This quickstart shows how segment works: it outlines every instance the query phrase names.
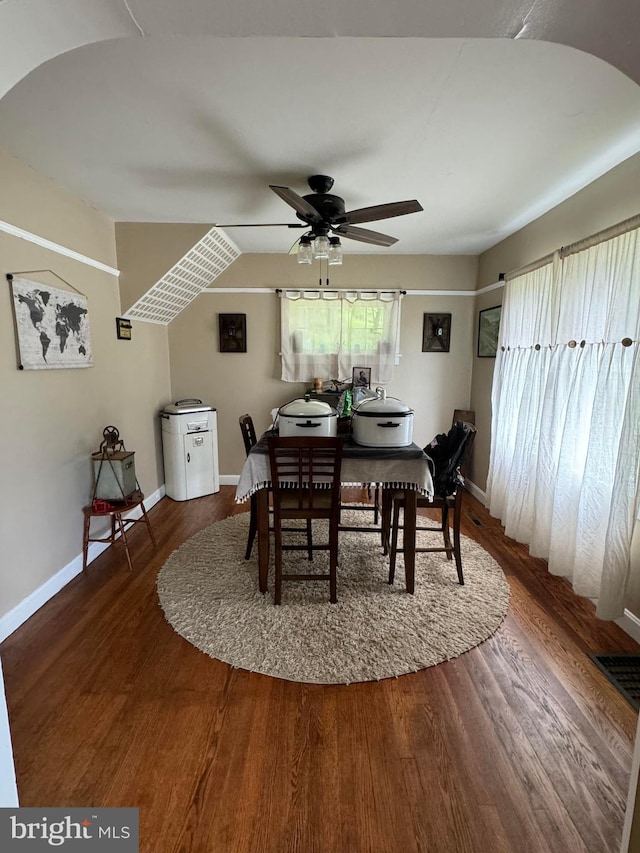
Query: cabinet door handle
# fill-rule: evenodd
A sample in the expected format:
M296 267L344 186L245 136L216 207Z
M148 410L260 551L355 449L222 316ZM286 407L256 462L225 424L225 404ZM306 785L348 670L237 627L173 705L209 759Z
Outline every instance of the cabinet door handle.
M188 452L187 457L187 461L189 464L190 460L190 455Z

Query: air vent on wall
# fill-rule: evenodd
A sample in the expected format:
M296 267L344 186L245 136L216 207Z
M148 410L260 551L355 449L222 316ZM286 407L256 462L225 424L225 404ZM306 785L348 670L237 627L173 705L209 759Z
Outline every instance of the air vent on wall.
M226 270L241 253L238 249L218 227L214 227L203 237L157 282L136 302L124 314L128 318L165 325L169 323L221 274Z

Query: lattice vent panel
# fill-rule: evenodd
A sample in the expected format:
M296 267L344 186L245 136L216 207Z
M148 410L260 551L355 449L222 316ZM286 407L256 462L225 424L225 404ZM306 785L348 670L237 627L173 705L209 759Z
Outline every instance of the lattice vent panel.
M168 324L223 272L228 268L241 253L238 249L219 228L214 227L202 238L188 252L125 313L125 317L164 325Z

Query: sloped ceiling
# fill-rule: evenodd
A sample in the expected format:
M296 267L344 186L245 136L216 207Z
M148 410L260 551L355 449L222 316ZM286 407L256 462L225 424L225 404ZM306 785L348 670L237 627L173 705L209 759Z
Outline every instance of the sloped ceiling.
M63 187L121 221L232 223L296 223L295 214L267 188L269 183L286 184L303 195L308 174L320 172L335 177L334 192L344 197L348 208L417 197L425 212L370 225L400 238L390 250L344 241L351 252L478 253L503 239L640 149L640 57L635 49L640 22L631 2L528 2L376 2L356 0L318 4L303 0L211 3L204 0L58 0L7 0L0 4L0 144ZM300 232L271 227L224 229L242 251L286 251Z

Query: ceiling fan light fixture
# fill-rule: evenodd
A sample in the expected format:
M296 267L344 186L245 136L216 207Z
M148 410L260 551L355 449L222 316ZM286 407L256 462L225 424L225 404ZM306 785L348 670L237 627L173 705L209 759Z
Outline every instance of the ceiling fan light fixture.
M329 243L330 243L328 251L328 265L341 265L343 262L342 246L339 237L331 237Z
M313 260L313 254L310 237L308 235L304 235L300 240L297 253L297 262L300 264L311 264Z
M329 256L329 238L325 235L320 235L315 237L313 248L313 252L315 259L327 259Z

